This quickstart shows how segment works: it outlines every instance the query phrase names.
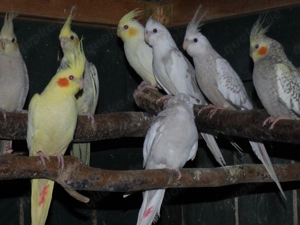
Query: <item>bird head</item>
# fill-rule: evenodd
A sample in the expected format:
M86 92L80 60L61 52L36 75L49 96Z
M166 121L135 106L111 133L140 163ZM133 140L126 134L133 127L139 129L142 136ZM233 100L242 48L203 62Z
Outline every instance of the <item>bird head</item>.
M204 24L201 24L201 22L206 13L204 13L197 21L197 17L202 6L200 5L196 12L195 12L194 16L189 24L188 24L185 36L183 45L183 49L187 51L189 55L193 57L197 55L205 52L207 46L210 46L210 44L206 37L200 33L200 27Z
M82 45L82 39L79 43L78 47L73 50L75 51L66 52L65 54L67 67L64 69L58 72L52 79L49 86L53 86L64 93L67 94L75 95L83 86L83 80L82 78L84 70L85 62L85 57Z
M134 40L137 38L142 39L144 38L144 29L143 27L135 18L141 15L144 11L136 9L132 11L123 16L119 22L117 29L117 34L125 43L125 41Z
M176 45L171 35L167 29L160 23L152 19L152 17L150 17L147 22L145 28L144 37L146 42L151 46L157 46L162 44L166 46L167 45L171 46L176 47Z
M269 26L263 28L262 24L264 20L262 16L255 22L255 23L252 28L250 35L250 54L255 64L259 59L263 58L269 54L270 48L272 43L272 39L268 38L265 34L268 30Z
M0 53L5 54L9 54L18 50L18 45L16 35L14 34L13 19L18 15L14 13L7 13L5 16L4 23L0 33L0 45L1 43L0 49Z
M76 33L74 33L71 29L71 24L73 16L72 14L73 10L74 9L72 9L64 25L61 30L60 35L59 33L59 38L62 50L63 50L64 54L66 54L66 52L75 48L79 46L79 43L80 41Z

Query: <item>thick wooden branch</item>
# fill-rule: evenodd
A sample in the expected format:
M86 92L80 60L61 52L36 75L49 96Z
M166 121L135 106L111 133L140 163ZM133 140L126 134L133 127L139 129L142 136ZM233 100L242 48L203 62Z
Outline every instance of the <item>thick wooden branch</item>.
M204 106L195 106L194 111L196 116L195 120L199 131L213 133L221 133L225 135L239 136L255 140L265 140L276 141L300 144L300 120L282 120L278 122L272 130L269 130L269 125L262 126L264 120L269 117L269 114L264 110L239 111L231 110L219 110L211 119L209 115L210 110L205 110L198 115L198 110ZM137 105L148 112L157 114L163 107L163 103L156 104L156 100L163 95L152 89L146 89L142 92L134 91L134 98Z
M118 138L123 137L144 137L154 117L154 116L147 113L141 112L123 112L119 113L99 114L94 116L95 121L93 125L87 116L79 116L78 119L77 126L74 137L74 141L80 142L89 141L96 141L106 139ZM6 117L0 114L0 139L22 140L26 140L27 130L27 113L6 113Z
M123 192L162 188L167 188L208 187L216 187L244 183L257 183L273 182L263 165L257 165L249 164L230 166L215 168L207 168L181 169L182 178L178 179L178 173L173 170L164 169L160 170L141 170L121 171L105 170L97 168L87 167L76 158L71 156L64 156L65 167L62 171L56 157L50 157L51 160L46 162L46 169L41 163L39 157L32 157L8 155L0 156L0 180L22 179L35 178L45 178L53 180L57 182L67 190L83 190L96 191L119 192ZM296 181L300 181L300 164L273 165L278 178L280 182Z

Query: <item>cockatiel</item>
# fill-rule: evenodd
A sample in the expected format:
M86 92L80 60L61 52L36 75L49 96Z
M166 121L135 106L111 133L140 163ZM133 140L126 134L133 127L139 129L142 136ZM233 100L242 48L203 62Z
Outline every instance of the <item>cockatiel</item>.
M145 29L145 40L152 46L153 54L153 71L157 81L168 94L177 95L178 93L182 93L186 94L190 97L193 104L203 105L207 104L196 82L194 68L177 47L168 30L160 23L150 18L147 22ZM221 165L225 165L225 162L221 152L213 136L209 134L201 133L201 134L210 150L214 156L217 162Z
M35 94L29 103L27 141L30 156L34 156L39 155L44 166L45 166L45 159L49 160L49 155L56 155L63 170L64 164L63 157L62 157L73 138L77 120L76 95L83 85L82 77L85 63L85 56L81 44L72 52L66 52L65 57L67 67L60 71L54 76L41 94ZM32 225L41 225L45 224L52 197L54 182L46 179L32 179L31 209Z
M86 60L84 73L83 78L84 85L82 91L79 92L76 97L77 99L77 109L78 115L86 115L92 119L92 123L94 123L94 119L93 114L95 113L99 95L99 83L97 71L95 65L87 61ZM72 10L61 31L59 37L61 45L64 55L72 53L78 46L80 41L76 33L71 30L72 14ZM75 156L79 158L88 166L90 162L90 143L74 143L72 146L71 155ZM57 71L59 71L63 69L67 66L66 61L66 57L62 57L61 64Z
M26 66L19 49L16 36L14 33L13 20L17 15L13 13L8 13L5 17L4 24L1 30L0 35L0 44L1 42L0 52L0 110L3 114L5 119L6 115L5 112L21 112L23 108L28 92L29 86L29 81ZM11 152L12 150L12 142L10 141L4 140L0 142L0 155Z
M147 133L143 147L143 153L144 161L143 166L147 169L161 169L165 168L177 170L179 174L179 180L181 176L179 169L183 167L186 162L194 159L198 148L198 132L194 122L193 103L188 95L180 93L172 98L168 101L164 110L159 113L157 117L152 123ZM143 192L143 202L138 217L137 225L150 225L158 220L161 205L164 197L165 189L159 189L157 190L151 190Z
M123 16L118 25L117 30L117 35L123 40L124 44L124 49L126 57L130 65L135 71L143 80L139 88L142 88L146 84L149 88L149 84L156 88L157 82L153 74L152 63L153 56L151 47L145 42L144 37L144 28L135 18L142 14L143 11L140 11L136 9Z
M199 7L187 28L183 46L187 52L193 59L196 70L196 78L201 89L206 96L217 108L222 107L235 110L250 110L254 108L247 94L243 84L240 78L228 62L228 61L223 58L215 51L206 37L199 30L203 16L198 21L197 18L200 8ZM264 165L271 177L275 182L285 198L283 191L276 175L269 157L263 143L254 141L250 141L250 144L254 152Z
M267 121L272 122L270 129L272 129L277 121L281 119L285 119L289 118L294 119L299 118L300 112L299 99L300 101L300 80L299 73L292 63L288 59L284 52L283 46L278 42L270 38L265 35L269 27L262 28L263 19L259 18L253 26L250 35L250 55L254 61L253 81L256 91L263 105L271 117L264 121L264 125Z

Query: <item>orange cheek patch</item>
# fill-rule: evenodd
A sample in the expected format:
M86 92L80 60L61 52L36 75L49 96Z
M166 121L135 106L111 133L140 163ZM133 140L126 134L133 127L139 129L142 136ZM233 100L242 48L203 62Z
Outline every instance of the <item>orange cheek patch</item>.
M60 78L57 82L58 86L63 87L67 87L69 84L69 82L67 78Z
M259 48L258 53L260 55L265 55L267 53L268 49L267 47L263 46Z
M43 190L40 195L40 199L39 206L43 204L45 200L46 196L48 192L49 186L49 184L47 185L43 188Z
M129 30L129 34L130 36L134 36L137 35L138 32L137 29L136 29L132 27L130 27Z

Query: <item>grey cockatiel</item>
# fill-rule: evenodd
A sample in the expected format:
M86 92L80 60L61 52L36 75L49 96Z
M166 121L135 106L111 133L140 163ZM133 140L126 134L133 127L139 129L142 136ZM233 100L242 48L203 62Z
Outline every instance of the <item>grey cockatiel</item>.
M78 115L86 115L92 119L92 123L94 123L94 119L93 115L95 112L98 100L99 92L99 83L97 71L96 67L91 63L86 60L85 64L85 68L83 78L84 85L82 90L76 95L77 101L77 109ZM59 36L61 47L64 53L72 51L79 45L80 41L76 33L71 30L72 10L62 29ZM90 159L90 143L77 143L72 145L71 155L79 157L85 164L89 165ZM65 57L62 57L61 64L58 70L61 70L67 66Z
M190 97L193 104L203 105L207 104L196 82L195 71L193 67L177 47L168 30L163 25L158 22L153 20L150 18L147 22L145 29L145 40L152 46L153 52L153 69L154 75L161 86L168 94L176 95L179 93L185 93ZM221 152L213 136L209 134L201 133L209 148L216 160L221 165L225 165L225 162Z
M1 30L0 37L0 44L1 42L0 51L0 109L5 117L5 112L21 112L23 108L28 92L29 86L29 81L26 66L19 49L16 36L14 33L13 20L17 15L13 13L10 13L5 16L4 24ZM12 151L11 141L0 141L0 155Z
M140 10L135 9L122 17L118 25L117 30L117 35L123 40L124 44L124 49L126 57L130 65L143 80L144 82L139 87L145 87L145 83L149 88L149 84L156 88L157 82L153 74L152 65L152 59L153 59L151 47L145 42L144 37L144 27L134 18L139 16L143 11L138 11Z
M299 99L300 101L300 82L299 73L297 70L285 55L283 46L278 42L270 38L265 35L269 27L263 28L262 26L263 20L261 17L253 26L250 35L250 55L254 61L253 82L257 93L263 105L271 117L266 120L264 124L268 121L272 122L270 129L272 129L277 121L284 118L290 118L294 119L299 118L300 112Z
M161 169L165 168L177 170L180 178L181 176L179 169L183 167L188 160L193 160L196 154L198 147L198 133L194 121L193 104L189 96L181 93L169 99L164 110L159 113L157 117L152 123L148 131L144 142L143 151L144 162L143 165L146 169ZM160 189L158 190L151 190L143 192L143 202L138 217L137 225L150 225L158 220L160 209L164 195L166 189Z
M227 61L223 58L215 51L206 37L200 33L199 28L202 17L198 20L196 19L200 9L199 7L187 28L183 44L184 48L193 59L196 70L196 78L201 89L208 99L217 107L223 107L235 110L251 110L253 107L247 94L243 84L240 78ZM269 157L263 143L254 141L250 141L250 144L254 152L264 165L272 178L276 183L282 194L285 197L280 184L276 175Z

